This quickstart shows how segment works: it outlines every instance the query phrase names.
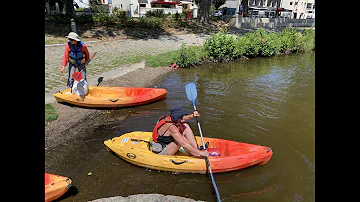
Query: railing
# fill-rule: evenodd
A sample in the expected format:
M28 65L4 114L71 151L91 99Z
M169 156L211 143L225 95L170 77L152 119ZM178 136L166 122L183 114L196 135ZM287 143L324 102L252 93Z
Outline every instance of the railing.
M229 19L229 24L238 28L254 28L261 27L266 28L287 27L315 27L315 19L301 19L281 18L256 18L244 17L235 15Z

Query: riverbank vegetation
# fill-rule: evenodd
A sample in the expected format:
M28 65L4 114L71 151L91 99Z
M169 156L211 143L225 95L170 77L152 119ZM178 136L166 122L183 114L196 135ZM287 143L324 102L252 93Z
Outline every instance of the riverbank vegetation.
M206 39L203 46L194 46L183 44L181 49L174 51L153 56L149 56L146 60L145 65L150 67L167 66L172 63L176 62L176 64L183 68L196 66L202 64L208 63L227 62L234 61L243 58L268 57L279 54L288 54L296 52L307 52L315 50L315 30L311 29L306 29L301 32L295 30L295 28L286 28L278 33L272 32L268 32L263 28L258 28L257 30L248 32L244 35L236 35L228 33L226 29L224 29L217 33L213 33L210 37Z

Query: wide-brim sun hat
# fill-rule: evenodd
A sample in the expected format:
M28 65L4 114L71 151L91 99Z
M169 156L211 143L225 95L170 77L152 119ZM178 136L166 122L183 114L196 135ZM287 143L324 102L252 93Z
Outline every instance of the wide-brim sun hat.
M170 111L170 115L172 119L172 121L176 121L183 116L186 115L182 107L180 106L175 106L171 108Z
M75 32L71 32L68 34L69 35L65 37L71 39L78 41L80 41L78 34L75 33Z

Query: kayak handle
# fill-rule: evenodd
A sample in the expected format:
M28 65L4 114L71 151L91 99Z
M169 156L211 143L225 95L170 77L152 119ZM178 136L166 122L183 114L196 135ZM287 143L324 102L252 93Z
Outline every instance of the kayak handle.
M180 165L184 163L185 163L189 162L186 160L181 162L177 162L171 159L170 158L170 162L174 163L176 165Z
M116 102L121 99L118 99L120 98L113 100L112 99L108 99L109 101L114 102Z

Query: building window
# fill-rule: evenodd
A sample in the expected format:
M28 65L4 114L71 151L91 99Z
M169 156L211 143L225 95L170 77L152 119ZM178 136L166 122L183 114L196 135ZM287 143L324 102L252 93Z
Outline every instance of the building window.
M292 3L294 2L290 2L290 5L294 4Z

